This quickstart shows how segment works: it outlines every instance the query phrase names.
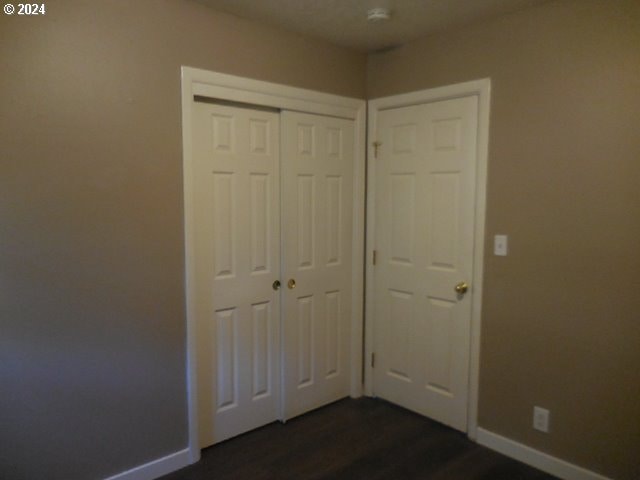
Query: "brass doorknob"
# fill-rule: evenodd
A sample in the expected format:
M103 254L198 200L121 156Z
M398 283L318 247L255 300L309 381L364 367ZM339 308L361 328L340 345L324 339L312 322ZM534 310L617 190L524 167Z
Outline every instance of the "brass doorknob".
M290 279L287 284L288 288L290 289L294 289L296 287L296 283L295 279Z
M455 290L457 294L464 295L468 290L468 284L465 282L460 282L455 286Z
M276 291L280 289L281 283L279 280L275 280L272 285L273 290L275 290Z

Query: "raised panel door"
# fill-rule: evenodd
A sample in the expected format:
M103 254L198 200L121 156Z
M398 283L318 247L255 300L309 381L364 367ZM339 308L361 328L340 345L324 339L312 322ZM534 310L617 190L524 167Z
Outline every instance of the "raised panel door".
M349 395L350 372L348 358L350 341L352 217L353 205L354 121L286 111L281 113L282 125L282 180L283 295L284 389L284 419L289 418ZM287 288L287 281L295 279L295 288Z
M193 137L195 216L196 298L198 410L200 446L204 447L278 419L280 414L280 297L271 284L280 276L279 117L277 113L196 102L193 109Z
M379 396L435 419L460 430L466 430L471 308L471 292L464 295L456 294L455 285L472 278L477 112L477 97L461 98L381 111L378 116L377 140L381 143L376 164L376 221L375 244L377 263L374 270L375 286L374 393Z

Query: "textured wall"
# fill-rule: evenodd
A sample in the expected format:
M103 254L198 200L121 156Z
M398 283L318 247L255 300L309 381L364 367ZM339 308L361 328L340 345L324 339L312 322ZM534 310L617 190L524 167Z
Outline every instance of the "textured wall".
M187 441L185 378L185 345L180 68L181 64L350 96L364 97L365 56L217 13L201 5L181 0L91 1L50 1L44 18L0 15L0 344L0 477L7 480L102 478L186 447Z
M428 37L391 52L369 56L368 95L372 98L487 77L492 78L492 94L485 266L479 417L480 426L567 460L622 480L640 479L640 1L575 0L556 1L471 28ZM531 429L533 404L551 409L551 432L545 435ZM510 252L507 258L491 256L492 236L498 233L509 234Z

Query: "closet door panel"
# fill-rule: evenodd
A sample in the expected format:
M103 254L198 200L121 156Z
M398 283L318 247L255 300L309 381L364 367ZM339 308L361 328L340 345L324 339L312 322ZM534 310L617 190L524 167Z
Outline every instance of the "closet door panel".
M200 446L205 447L278 419L280 411L281 346L280 341L280 293L272 289L272 283L280 277L280 184L279 117L278 113L196 102L193 109L194 203L195 209L196 304L198 409Z
M289 418L349 395L349 345L351 292L352 196L354 149L354 121L286 111L281 114L282 181L283 296L284 396L284 417Z

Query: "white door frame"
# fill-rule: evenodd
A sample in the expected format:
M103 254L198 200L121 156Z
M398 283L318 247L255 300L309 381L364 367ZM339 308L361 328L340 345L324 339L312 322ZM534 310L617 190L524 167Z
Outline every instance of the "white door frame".
M365 359L371 359L374 345L374 270L372 263L375 246L375 193L376 178L374 154L374 144L378 113L382 110L469 96L478 96L477 174L476 183L475 214L472 289L471 331L467 436L476 440L478 426L477 419L480 348L480 339L484 244L489 125L491 79L489 78L376 99L368 101L368 122L369 142L367 146L367 214L366 250L365 339ZM373 396L373 373L371 362L367 361L365 365L365 395Z
M363 275L365 200L365 123L366 101L334 95L183 66L181 70L182 121L185 251L185 277L187 349L187 386L189 441L189 459L192 464L200 459L200 449L198 444L196 358L194 291L195 280L194 235L194 218L192 138L191 120L193 99L196 95L228 101L352 119L355 123L355 145L353 214L351 335L350 355L351 365L351 379L350 396L357 397L362 396L362 389Z

